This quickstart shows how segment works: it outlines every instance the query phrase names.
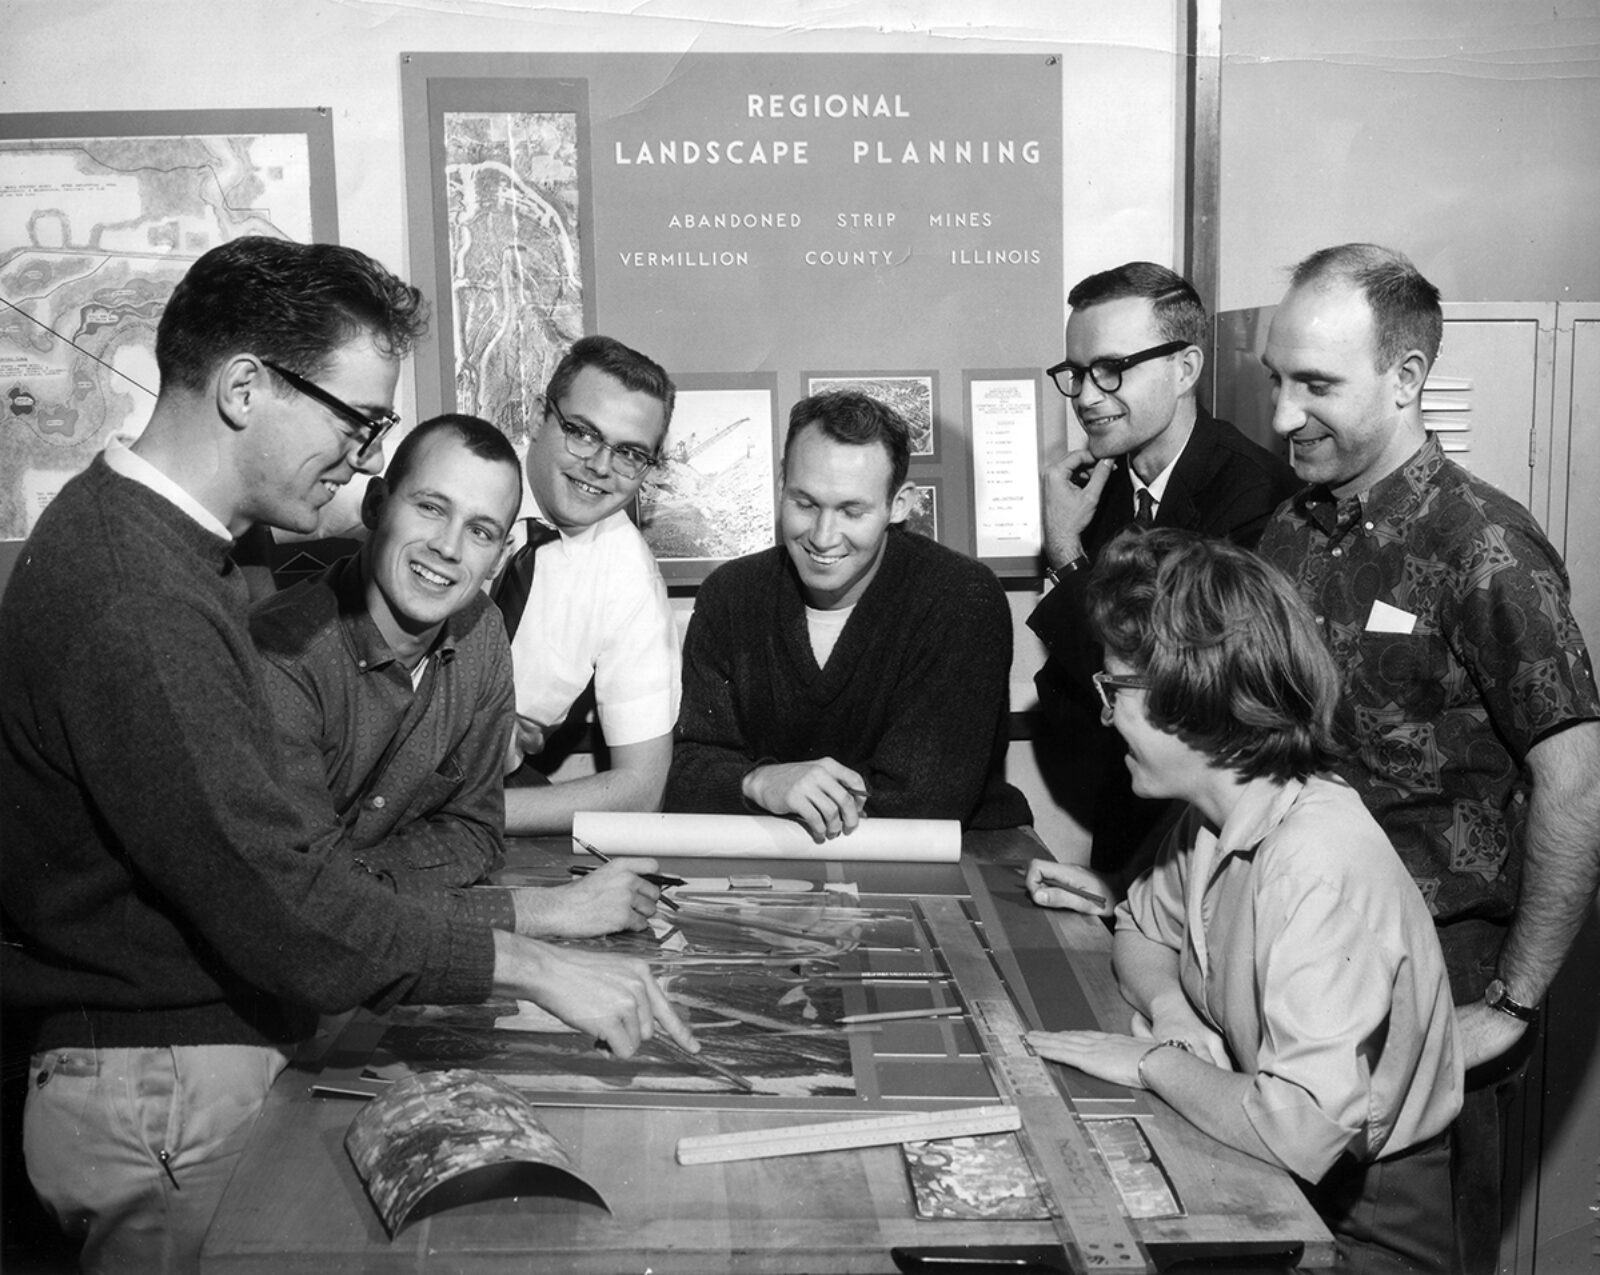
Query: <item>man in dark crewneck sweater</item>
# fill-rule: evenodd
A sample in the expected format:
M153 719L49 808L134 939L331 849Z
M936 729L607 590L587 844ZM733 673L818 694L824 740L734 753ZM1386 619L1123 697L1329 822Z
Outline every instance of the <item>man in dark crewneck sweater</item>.
M411 1001L477 1001L494 994L526 997L626 1055L658 1027L697 1049L643 964L581 954L463 922L365 885L342 863L309 853L311 829L285 792L269 705L247 627L245 587L229 555L232 540L257 521L306 533L343 482L379 468L400 361L423 324L420 294L354 250L251 237L226 243L199 258L171 296L157 331L161 391L148 427L131 446L118 440L64 488L40 518L0 606L0 972L8 1008L26 1010L37 1023L23 1128L29 1175L47 1208L82 1245L85 1270L189 1270L266 1091L311 1013Z
M954 819L979 830L1031 823L1027 800L1003 779L1012 623L1003 590L988 568L901 527L911 502L908 428L895 412L863 394L835 393L804 399L792 409L783 465L779 546L726 564L710 575L697 596L684 653L684 690L667 796L668 810L733 813L757 810L801 818L819 841L852 832L863 815Z

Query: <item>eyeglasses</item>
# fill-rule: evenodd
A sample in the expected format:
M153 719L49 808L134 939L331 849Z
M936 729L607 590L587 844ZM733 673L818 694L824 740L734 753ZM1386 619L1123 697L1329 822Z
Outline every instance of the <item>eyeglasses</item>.
M1132 675L1117 675L1101 671L1092 674L1092 680L1107 713L1113 711L1116 692L1125 689L1147 689L1151 683L1147 677Z
M1147 361L1172 354L1189 347L1191 343L1184 341L1170 341L1127 356L1097 360L1086 368L1064 361L1047 369L1059 392L1067 398L1074 399L1080 395L1086 375L1102 393L1113 394L1120 389L1124 373L1130 368Z
M588 460L603 452L608 452L618 473L628 480L637 479L658 463L657 457L641 448L630 444L609 444L599 431L587 425L569 421L553 399L546 399L547 404L563 433L566 450L575 458Z
M320 403L354 429L353 437L360 442L356 457L357 464L364 460L401 418L397 412L383 411L370 416L305 378L270 360L262 358L261 362L303 395Z

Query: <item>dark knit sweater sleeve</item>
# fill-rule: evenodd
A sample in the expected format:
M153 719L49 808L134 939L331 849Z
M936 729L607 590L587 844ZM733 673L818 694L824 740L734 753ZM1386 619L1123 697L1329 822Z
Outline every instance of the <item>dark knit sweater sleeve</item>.
M243 671L252 653L231 648L246 630L220 631L203 612L170 597L123 595L71 659L82 671L65 689L62 712L78 745L85 780L140 875L251 985L328 1012L366 1003L379 1009L400 1000L443 1001L483 999L494 960L487 933L454 928L424 909L398 900L380 907L381 894L352 879L345 864L309 853L308 828L282 793L283 776L260 686ZM121 706L117 730L106 730L105 704Z
M698 592L685 639L682 669L682 699L664 805L669 811L730 814L753 812L741 793L743 775L764 759L755 749L757 744L746 736L740 712L737 674L731 654L740 640L736 616L760 604L761 590L753 584L744 559L718 569L705 581Z
M1030 821L1027 803L999 774L1008 724L1012 632L1010 611L1002 587L988 568L907 532L902 538L916 550L917 568L900 581L900 595L874 599L873 609L861 617L879 631L873 645L882 644L884 628L897 628L899 654L893 666L884 665L878 676L893 692L884 724L873 743L866 776L872 796L867 812L892 817L949 818L971 826L988 803L994 827ZM870 668L871 653L858 657Z
M99 459L46 509L0 605L0 832L5 874L6 998L50 1015L40 1039L99 1046L252 1042L288 1027L269 1007L285 1003L326 1011L415 1001L480 1001L491 992L495 946L489 929L452 922L352 878L347 867L313 856L306 824L282 792L283 770L245 614L245 589L226 559L226 544L148 489L117 476Z

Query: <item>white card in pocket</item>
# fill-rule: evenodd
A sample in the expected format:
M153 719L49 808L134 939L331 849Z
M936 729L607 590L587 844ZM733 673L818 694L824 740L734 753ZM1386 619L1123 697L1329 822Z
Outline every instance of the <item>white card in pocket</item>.
M1364 629L1368 632L1403 634L1410 634L1414 631L1417 620L1416 616L1375 599Z

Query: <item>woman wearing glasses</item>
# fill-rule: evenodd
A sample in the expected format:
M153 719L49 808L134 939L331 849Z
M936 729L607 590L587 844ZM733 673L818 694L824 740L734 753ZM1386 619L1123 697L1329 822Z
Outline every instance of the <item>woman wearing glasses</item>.
M1462 1073L1452 1004L1440 949L1422 896L1353 790L1327 774L1339 674L1300 598L1276 570L1242 549L1180 531L1127 532L1107 547L1089 583L1089 617L1105 649L1105 671L1096 678L1110 722L1125 739L1134 791L1188 802L1150 871L1137 880L1116 912L1114 967L1124 994L1137 1011L1131 1035L1091 1032L1030 1033L1037 1052L1113 1082L1149 1089L1209 1135L1295 1174L1331 1230L1351 1270L1448 1271L1455 1267L1448 1131L1461 1105ZM1037 861L1029 870L1030 889L1061 880L1061 865Z

